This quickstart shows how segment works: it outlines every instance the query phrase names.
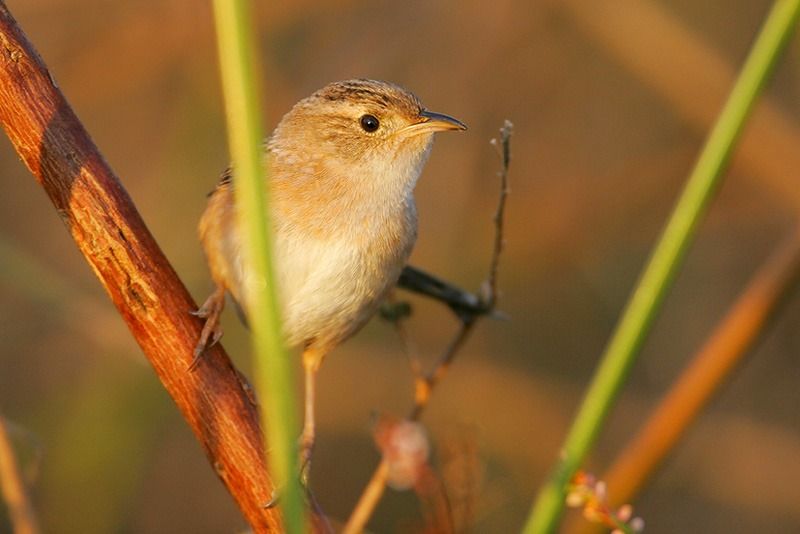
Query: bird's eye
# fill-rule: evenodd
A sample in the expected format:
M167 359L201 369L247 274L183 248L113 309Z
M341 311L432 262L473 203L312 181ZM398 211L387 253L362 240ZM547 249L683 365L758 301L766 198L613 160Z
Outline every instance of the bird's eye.
M367 132L375 132L379 128L380 124L379 120L373 115L369 114L364 114L360 119L360 124L363 129Z

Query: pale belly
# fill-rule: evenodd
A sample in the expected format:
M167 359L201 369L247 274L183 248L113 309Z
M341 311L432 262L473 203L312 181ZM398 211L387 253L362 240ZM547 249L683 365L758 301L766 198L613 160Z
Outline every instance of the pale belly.
M275 243L275 265L286 341L291 346L311 343L321 348L333 347L359 330L374 313L397 279L408 258L413 242L413 232L406 241L390 247L383 243L354 244L350 239L327 239L323 241L293 237L278 238ZM252 283L237 265L242 289Z

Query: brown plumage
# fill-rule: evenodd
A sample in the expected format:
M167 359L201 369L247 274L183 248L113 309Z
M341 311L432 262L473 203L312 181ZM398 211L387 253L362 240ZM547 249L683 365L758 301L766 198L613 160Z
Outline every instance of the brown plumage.
M275 261L286 341L290 346L302 346L306 383L306 420L303 432L304 457L307 462L314 438L313 392L316 372L325 355L364 325L396 281L416 240L416 212L412 193L437 131L466 129L461 122L444 115L426 111L415 95L395 85L372 80L354 80L332 83L297 103L283 118L266 144L265 158L269 168ZM211 196L198 228L216 289L196 314L207 320L195 355L220 338L219 318L227 291L246 312L249 276L241 257L241 244L232 192L236 179L227 171Z

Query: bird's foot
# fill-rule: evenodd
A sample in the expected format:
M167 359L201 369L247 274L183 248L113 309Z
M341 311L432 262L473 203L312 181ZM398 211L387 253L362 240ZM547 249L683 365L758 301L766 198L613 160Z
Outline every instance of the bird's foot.
M309 476L311 464L311 460L314 446L314 435L308 436L305 431L300 439L300 446L299 457L300 465L299 476L301 484L308 490L309 482Z
M193 359L189 367L190 371L194 369L199 363L205 350L215 345L223 335L223 331L220 322L220 317L224 308L225 300L225 289L219 285L211 295L210 295L199 309L190 313L195 316L205 320L201 334L193 352Z
M267 502L262 505L262 508L269 509L274 508L279 503L281 492L279 489L273 489L270 498Z
M304 457L301 453L300 466L298 475L298 479L301 488L306 497L309 501L313 501L313 496L309 487L308 475L310 466L310 459L304 459ZM283 489L282 486L273 490L269 500L265 504L261 505L265 508L273 508L279 503Z

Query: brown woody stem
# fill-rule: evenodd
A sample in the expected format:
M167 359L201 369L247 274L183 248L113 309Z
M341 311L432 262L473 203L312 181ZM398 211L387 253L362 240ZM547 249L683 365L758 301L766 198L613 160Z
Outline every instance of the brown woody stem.
M193 372L187 371L202 323L188 313L197 306L148 230L128 195L91 140L55 83L43 62L0 0L0 122L19 155L50 198L80 250L106 290L162 382L205 450L209 460L255 532L280 530L280 518L276 509L262 506L272 497L273 486L266 469L256 409L243 387L242 379L220 345L208 350L201 365Z

